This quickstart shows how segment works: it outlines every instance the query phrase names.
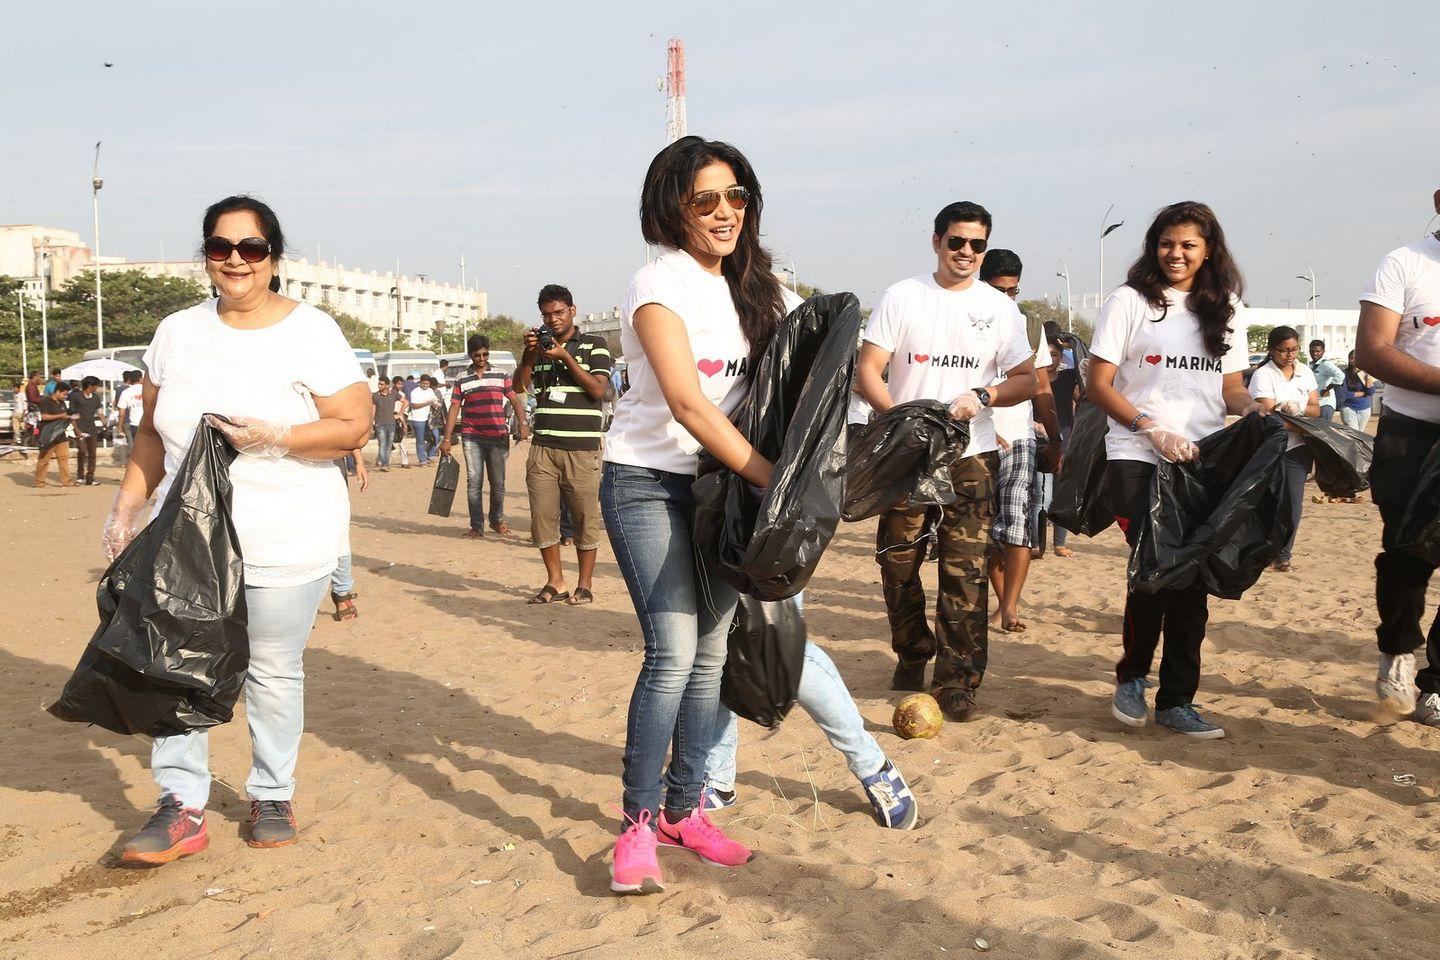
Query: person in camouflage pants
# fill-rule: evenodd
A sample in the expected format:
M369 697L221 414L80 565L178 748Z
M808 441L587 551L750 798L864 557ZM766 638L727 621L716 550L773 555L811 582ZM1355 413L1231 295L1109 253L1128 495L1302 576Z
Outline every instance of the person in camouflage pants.
M939 591L934 632L929 626L927 601L921 579L921 569L926 556L931 508L895 509L882 515L877 531L876 549L894 650L899 658L894 688L923 690L926 664L933 656L937 661L930 690L949 714L964 716L973 705L973 693L981 683L987 662L988 590L986 558L998 470L998 454L991 452L953 461L950 476L959 499L943 510L935 535L939 538Z

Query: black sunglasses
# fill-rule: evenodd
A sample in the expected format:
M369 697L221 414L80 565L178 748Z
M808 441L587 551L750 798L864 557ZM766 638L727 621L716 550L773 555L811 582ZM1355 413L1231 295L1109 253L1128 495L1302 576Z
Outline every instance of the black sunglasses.
M227 261L233 251L238 251L240 258L250 265L269 258L271 249L269 242L263 238L258 237L244 238L236 244L220 236L212 236L206 238L203 244L203 251L207 259L217 262Z
M968 243L975 254L982 254L986 251L988 244L987 238L970 238L959 236L952 236L947 238L946 245L951 252L958 252Z
M685 203L696 216L706 216L714 212L723 197L732 210L745 210L751 195L745 187L736 185L721 191L705 191L697 194Z

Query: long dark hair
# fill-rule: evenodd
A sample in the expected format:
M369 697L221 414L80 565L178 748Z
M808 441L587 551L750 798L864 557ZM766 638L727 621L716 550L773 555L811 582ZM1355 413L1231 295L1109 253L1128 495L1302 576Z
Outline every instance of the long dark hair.
M1127 275L1127 284L1141 294L1154 309L1163 309L1166 304L1165 292L1169 285L1160 269L1157 246L1165 229L1183 225L1193 225L1206 242L1207 259L1200 268L1186 299L1187 309L1198 319L1206 351L1213 357L1223 356L1229 348L1230 323L1236 313L1231 299L1243 295L1243 278L1229 251L1218 219L1208 205L1194 201L1184 201L1162 208L1147 231L1141 255L1130 268Z
M262 235L270 247L270 259L277 268L285 251L284 235L276 213L264 202L250 195L233 195L211 205L206 209L202 221L202 240L211 236L220 217L231 212L248 211L255 215L259 223ZM278 268L270 281L269 289L273 292L280 292L280 283Z
M1268 333L1266 359L1258 366L1263 366L1268 363L1274 365L1273 351L1283 342L1292 339L1299 341L1299 333L1295 328L1281 325L1275 327Z
M640 215L643 238L649 243L685 250L691 243L686 203L693 194L695 178L702 168L719 161L732 168L738 185L749 191L749 201L744 211L744 220L734 252L722 260L721 271L726 280L753 360L766 348L785 312L779 279L774 276L771 254L759 243L763 199L758 179L744 155L730 144L689 135L674 142L655 155L647 171L641 196Z

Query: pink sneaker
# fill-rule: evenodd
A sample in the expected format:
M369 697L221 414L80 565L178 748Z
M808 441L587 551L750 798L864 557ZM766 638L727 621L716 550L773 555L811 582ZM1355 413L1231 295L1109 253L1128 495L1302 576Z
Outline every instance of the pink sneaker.
M627 817L631 823L617 839L614 849L611 871L611 890L620 893L650 894L664 891L663 880L656 853L657 841L655 832L651 827L651 813L647 810L643 810L638 820Z
M658 822L658 843L662 846L684 849L694 853L704 862L713 866L730 867L742 866L754 859L754 853L742 844L727 837L708 817L702 808L698 807L688 816L677 823L669 823L663 813Z

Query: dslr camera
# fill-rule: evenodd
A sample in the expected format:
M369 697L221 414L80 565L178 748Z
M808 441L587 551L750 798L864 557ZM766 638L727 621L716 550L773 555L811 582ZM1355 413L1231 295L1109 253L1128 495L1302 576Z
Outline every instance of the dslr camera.
M555 342L554 336L549 327L545 325L535 327L533 331L537 339L537 344L539 351L544 352L554 348Z

